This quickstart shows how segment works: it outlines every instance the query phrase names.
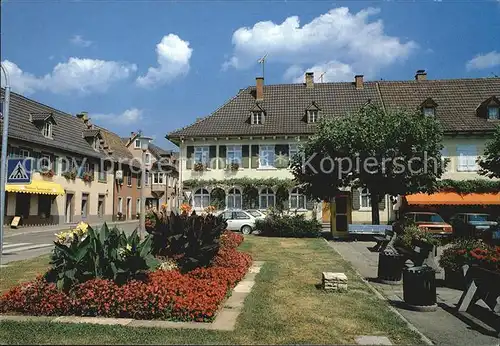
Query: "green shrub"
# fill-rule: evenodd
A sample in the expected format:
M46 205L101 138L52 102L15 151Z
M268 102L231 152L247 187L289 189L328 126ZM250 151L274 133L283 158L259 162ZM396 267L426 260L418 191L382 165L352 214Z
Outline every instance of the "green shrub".
M274 213L270 213L264 220L256 220L255 229L261 233L259 235L273 237L284 237L307 238L315 238L320 236L322 227L321 223L315 219L307 220L303 214L285 215Z
M439 260L439 264L442 268L447 269L453 271L457 271L461 269L463 265L472 263L474 259L471 255L471 251L478 249L483 250L488 250L491 248L482 241L477 239L466 239L462 238L457 240L450 244L450 247L444 250Z
M430 245L439 245L440 241L434 237L431 233L425 231L419 228L417 225L409 223L404 227L402 231L397 237L395 243L396 246L403 247L410 249L412 249L418 242L422 242L426 243Z
M75 285L94 278L111 279L118 283L123 283L131 279L140 278L149 270L157 268L159 263L152 253L152 241L150 236L141 242L136 230L127 238L124 232L120 232L116 227L110 230L105 223L97 233L89 226L85 235L79 236L75 234L68 245L56 241L51 258L51 267L45 276L48 282L55 282L58 288L67 291Z
M200 216L193 214L190 216L184 214L182 215L152 212L151 216L154 226L146 230L152 235L153 254L176 259L180 268L185 271L195 268L208 266L219 251L221 234L227 228L227 224L223 218L223 214L216 216L210 213Z

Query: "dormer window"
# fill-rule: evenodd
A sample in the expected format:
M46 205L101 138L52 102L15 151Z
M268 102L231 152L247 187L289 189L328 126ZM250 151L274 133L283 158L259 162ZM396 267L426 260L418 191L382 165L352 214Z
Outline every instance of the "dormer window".
M423 107L423 115L426 116L432 117L435 116L435 108L433 107Z
M136 139L134 143L134 148L136 149L140 149L141 147L141 143L140 139Z
M98 137L95 137L94 140L93 144L93 148L95 151L99 151L99 143L100 141Z
M47 138L52 138L52 123L48 121L46 121L43 126L42 131L43 136Z
M500 107L498 106L489 106L487 109L487 114L488 120L499 120L500 118Z
M255 111L251 113L251 124L256 125L263 124L263 112Z
M319 111L317 110L308 110L307 113L307 122L310 123L315 123L319 121Z

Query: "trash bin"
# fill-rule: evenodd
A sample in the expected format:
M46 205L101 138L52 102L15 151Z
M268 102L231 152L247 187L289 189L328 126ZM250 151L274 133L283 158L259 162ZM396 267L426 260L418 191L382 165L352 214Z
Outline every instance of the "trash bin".
M425 266L416 266L414 267L406 268L403 272L403 298L405 303L412 309L422 311L432 311L436 310L436 287L435 272L431 267Z
M383 251L379 253L378 270L378 278L382 283L391 284L400 284L402 277L402 272L405 262L405 256L400 254L396 252L389 252Z

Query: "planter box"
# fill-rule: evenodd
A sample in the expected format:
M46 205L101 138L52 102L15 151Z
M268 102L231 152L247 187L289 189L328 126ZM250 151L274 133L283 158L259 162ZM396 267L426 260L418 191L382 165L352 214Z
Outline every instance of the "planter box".
M457 270L445 269L445 283L446 287L452 288L460 290L465 290L467 285L466 284L465 276L463 274L463 270Z

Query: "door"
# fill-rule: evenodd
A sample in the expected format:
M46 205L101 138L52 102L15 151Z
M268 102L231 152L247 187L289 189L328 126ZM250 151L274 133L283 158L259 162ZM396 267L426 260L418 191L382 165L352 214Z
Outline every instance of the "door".
M99 218L103 218L104 214L104 196L100 195L98 199L98 206L97 211L98 209L98 216Z
M66 197L65 213L66 219L66 223L72 223L73 221L73 199L74 195L72 194L67 194Z
M23 219L28 218L30 210L30 206L31 194L21 193L17 193L16 196L16 202L15 215L17 216L21 216Z
M127 219L130 220L131 218L132 209L131 205L132 201L130 197L128 197L127 200L126 209L127 215Z
M326 202L323 202L322 205L322 222L327 223L331 222L330 221L331 215L330 203Z
M86 193L82 194L81 209L81 215L82 219L87 219L88 215L88 205L89 199L88 194L84 194Z
M229 211L225 211L227 212L224 212L224 219L226 219L227 225L227 229L230 230L237 230L240 228L236 228L235 220L234 220L233 216L233 212Z
M349 202L350 200L349 195L343 195L335 197L335 230L338 232L347 232L350 218Z
M234 224L235 229L239 231L245 225L251 226L253 229L255 225L251 217L246 213L242 211L236 211L238 212L233 212Z

